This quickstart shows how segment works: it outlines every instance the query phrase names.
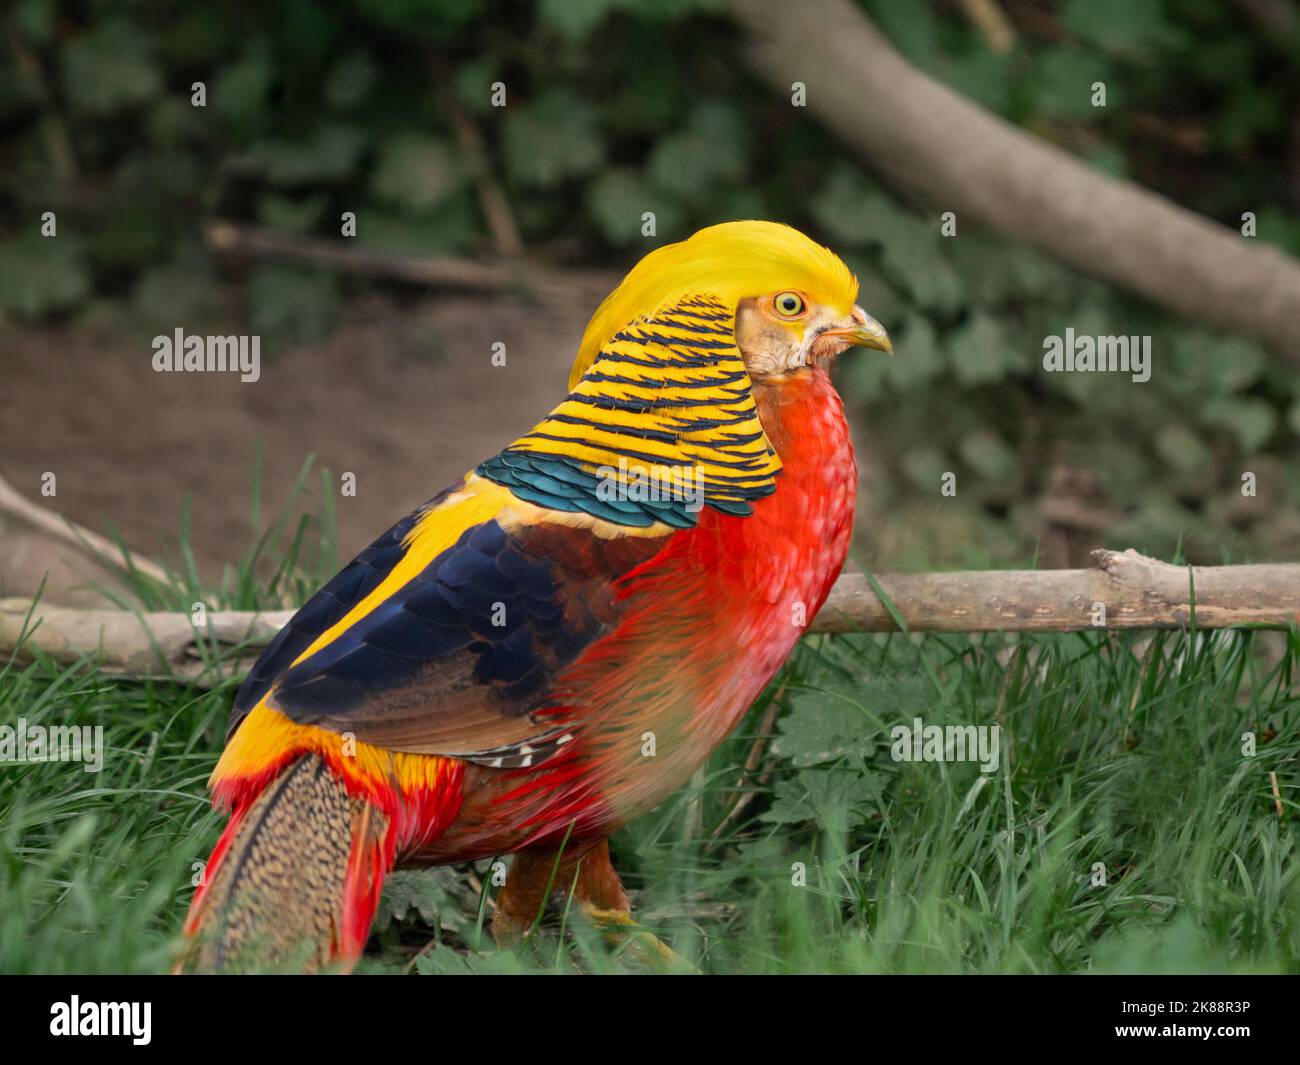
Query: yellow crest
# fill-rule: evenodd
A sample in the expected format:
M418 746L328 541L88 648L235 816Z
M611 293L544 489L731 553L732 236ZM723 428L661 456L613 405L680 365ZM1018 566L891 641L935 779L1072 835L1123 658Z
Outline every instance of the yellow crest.
M626 325L638 319L648 318L688 297L709 296L734 312L740 300L790 288L806 292L816 301L848 314L857 299L857 279L837 255L788 225L765 221L738 221L715 225L698 231L687 240L656 249L642 258L597 310L586 329L568 382L571 391L591 366L605 344Z

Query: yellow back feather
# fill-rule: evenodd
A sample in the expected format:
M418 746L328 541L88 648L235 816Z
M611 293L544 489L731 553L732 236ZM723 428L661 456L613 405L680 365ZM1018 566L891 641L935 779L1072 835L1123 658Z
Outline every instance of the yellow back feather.
M691 296L711 295L733 312L740 300L792 288L805 292L812 300L848 314L857 298L857 279L837 255L788 225L754 220L723 223L702 229L686 240L659 248L644 256L599 307L587 327L568 382L571 391L594 362L602 347L620 330L634 320L648 317Z

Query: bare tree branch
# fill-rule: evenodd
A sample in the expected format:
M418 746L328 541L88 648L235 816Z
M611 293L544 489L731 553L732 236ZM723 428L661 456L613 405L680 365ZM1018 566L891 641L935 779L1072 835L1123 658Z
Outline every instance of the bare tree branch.
M354 275L455 290L484 291L528 290L545 297L553 293L572 295L575 290L590 290L602 299L618 279L601 271L557 270L526 261L485 262L464 258L391 255L352 247L346 244L218 220L207 223L204 231L207 244L218 256L297 263L327 268Z
M878 577L879 585L910 631L959 632L1022 631L1075 631L1087 629L1176 629L1191 626L1194 599L1196 627L1207 629L1247 626L1286 627L1300 619L1300 564L1177 567L1130 551L1094 551L1095 569L898 574ZM813 625L813 632L896 631L897 626L863 574L843 574Z
M850 0L810 0L793 19L784 0L730 0L734 19L751 34L752 65L780 92L789 94L795 81L805 83L807 106L877 173L944 210L1034 246L1068 264L1122 286L1188 318L1257 338L1291 361L1300 363L1300 264L1282 252L1182 208L1152 192L1108 176L979 107L911 66ZM1257 205L1242 203L1243 213Z
M508 259L522 257L526 252L504 188L492 168L481 131L457 99L452 83L452 75L445 65L435 60L432 65L437 95L452 127L459 149L472 170L478 191L481 210L498 254Z
M1194 595L1196 627L1206 629L1251 626L1286 628L1300 620L1300 564L1193 567L1174 566L1130 552L1096 551L1097 568L1079 570L966 572L881 575L876 582L909 631L959 632L1178 629L1192 625ZM92 654L106 672L127 676L171 675L205 684L247 672L262 648L291 617L292 611L264 613L213 611L196 628L188 614L76 609L34 604L25 598L0 600L0 657L37 650L64 664ZM842 576L810 630L815 633L899 631L890 608L879 599L866 576L856 573Z
M293 610L260 614L237 611L209 613L202 626L195 626L190 614L174 612L135 612L118 610L88 610L36 603L26 599L0 599L0 661L16 652L25 661L36 650L64 665L92 655L102 672L127 677L173 677L209 686L224 678L246 674L261 651L293 614ZM219 656L221 669L212 668Z
M164 585L170 580L164 569L146 558L125 555L117 544L20 495L4 478L0 476L0 542L5 550L0 555L0 587L10 593L35 594L43 579L48 578L64 599L75 599L78 606L104 602L105 596L94 587L111 578L121 599L135 602L138 598L131 590L132 578L139 575Z
M1014 48L1016 40L1016 33L1013 25L999 6L996 0L960 0L961 5L967 16L980 32L989 48L997 53L1006 54Z

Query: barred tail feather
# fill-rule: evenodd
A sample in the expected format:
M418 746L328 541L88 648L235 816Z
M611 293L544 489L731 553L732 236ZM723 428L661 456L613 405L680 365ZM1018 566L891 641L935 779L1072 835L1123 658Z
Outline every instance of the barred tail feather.
M184 926L187 943L177 969L186 972L315 971L332 963L348 969L362 953L388 870L392 867L394 843L387 816L376 806L350 794L321 758L311 754L289 765L252 801L236 811L214 850Z

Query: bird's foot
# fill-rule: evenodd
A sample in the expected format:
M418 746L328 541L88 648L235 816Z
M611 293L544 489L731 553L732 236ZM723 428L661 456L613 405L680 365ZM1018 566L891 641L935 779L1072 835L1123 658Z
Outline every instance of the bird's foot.
M654 934L638 925L626 909L601 909L584 903L581 908L589 920L600 930L606 941L612 946L620 946L626 942L628 951L644 963L653 966L665 966L673 969L698 972L695 966L675 952Z
M612 867L606 841L570 850L563 855L552 850L524 851L515 855L504 886L498 897L491 928L500 947L512 946L532 934L550 896L556 889L568 891L574 903L600 931L608 944L625 947L631 956L650 966L692 972L699 971L650 932L637 925L630 915L629 901L616 871Z

